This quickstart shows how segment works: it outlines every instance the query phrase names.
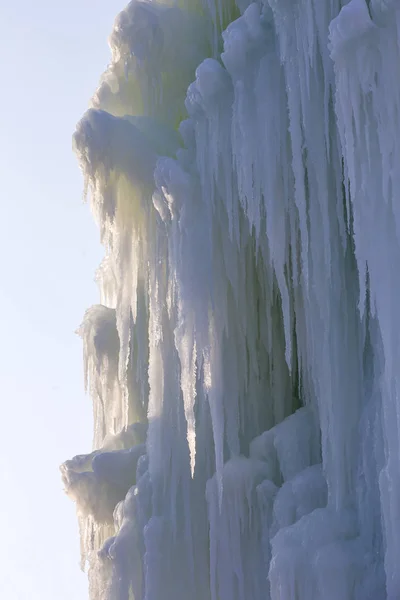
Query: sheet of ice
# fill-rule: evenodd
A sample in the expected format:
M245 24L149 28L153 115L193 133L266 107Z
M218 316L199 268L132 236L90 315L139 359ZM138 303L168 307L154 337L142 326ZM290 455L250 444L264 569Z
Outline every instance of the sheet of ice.
M106 254L97 275L101 304L88 309L79 332L84 344L85 379L93 401L95 429L93 453L68 460L61 469L67 492L76 502L82 538L82 564L88 568L91 600L395 600L399 598L400 444L400 322L397 307L400 300L400 214L398 194L400 187L400 6L398 0L237 0L182 0L178 3L134 0L118 15L110 38L111 62L75 134L74 144Z

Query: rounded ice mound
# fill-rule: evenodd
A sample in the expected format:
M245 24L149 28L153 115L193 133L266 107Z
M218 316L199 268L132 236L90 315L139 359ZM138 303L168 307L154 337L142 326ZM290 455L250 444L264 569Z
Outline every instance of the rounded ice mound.
M318 464L307 468L296 475L289 481L285 482L278 492L275 499L273 511L274 517L273 530L275 533L282 528L291 525L296 522L302 517L310 513L317 508L324 508L327 503L327 484L322 472L322 465Z
M248 66L250 56L260 54L263 50L268 42L268 37L264 25L264 21L261 17L261 13L260 6L256 3L251 3L245 11L242 17L231 23L223 34L224 48L221 58L226 68L234 79L238 78L239 73L243 73Z
M133 185L153 185L153 174L156 162L156 152L146 134L127 118L115 117L103 110L89 109L78 124L73 138L74 148L85 176L93 187L98 186L99 182L104 184L112 171L122 172L131 180Z
M118 61L122 57L131 55L136 56L139 60L143 60L151 55L155 58L160 56L163 43L163 33L160 23L161 15L168 9L157 3L140 0L132 0L123 11L118 14L115 20L113 30L110 36L109 41L114 61Z
M114 114L121 116L126 113L158 115L175 127L183 115L183 100L185 92L193 77L196 67L210 52L205 20L200 11L195 7L143 0L132 0L116 19L109 41L112 52L112 62L102 78L92 101L92 106L108 110Z
M343 510L338 512L325 508L318 508L311 513L303 517L294 524L280 529L271 541L272 549L272 559L269 574L271 585L271 595L275 598L293 598L292 589L298 590L298 598L322 598L318 589L318 570L316 566L323 556L326 548L331 544L352 542L357 537L357 521L355 513L350 510ZM336 599L343 598L350 600L350 596L338 594L331 597ZM332 571L336 569L337 560L341 560L343 566L343 557L336 556L336 564L331 565ZM327 572L322 570L324 577ZM326 588L324 584L324 598Z
M125 490L125 495L130 487L135 483L136 477L136 470L138 459L146 452L145 445L139 445L127 450L123 450L99 453L93 458L92 465L93 471L98 480L108 483L111 486L116 486Z
M97 524L113 523L113 512L116 505L125 496L118 486L111 486L106 482L100 480L92 471L78 472L69 470L67 476L63 472L63 477L64 483L68 483L65 488L67 495L76 503L78 515L81 517L91 516Z
M338 16L330 23L330 44L331 54L333 58L352 40L375 28L375 25L372 20L370 14L367 4L365 0L351 0L347 5L343 6Z
M161 70L187 66L193 69L205 55L204 23L200 14L190 10L190 6L180 7L165 3L146 0L132 0L116 18L113 29L109 39L113 62L117 62L122 59L127 60L134 57L141 63L145 62L147 69L157 66Z
M302 407L275 426L269 430L263 433L252 441L250 447L250 456L267 463L269 470L268 478L276 483L280 483L281 478L285 481L289 481L307 468L320 462L320 455L319 434L313 412L309 407Z
M189 86L185 105L190 116L195 116L198 111L212 111L219 98L226 100L226 93L230 90L232 85L229 75L219 62L213 59L209 58L201 63L196 71L196 80Z
M96 451L86 456L86 461L82 455L66 462L61 466L62 477L67 495L76 502L78 511L81 516L91 516L98 523L112 523L114 510L118 503L122 501L131 487L136 483L136 471L139 460L145 453L146 449L144 444L139 444L127 450L103 451Z

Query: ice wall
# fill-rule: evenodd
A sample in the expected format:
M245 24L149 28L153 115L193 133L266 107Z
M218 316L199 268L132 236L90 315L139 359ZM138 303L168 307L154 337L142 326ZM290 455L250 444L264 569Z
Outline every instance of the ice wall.
M94 406L94 451L65 462L61 471L67 492L76 503L82 539L82 566L88 570L91 600L397 600L400 596L400 407L400 276L400 101L400 3L396 0L266 0L258 2L218 0L132 1L117 17L110 39L112 60L73 138L106 256L98 272L101 304L88 309L80 330L84 346L85 378Z

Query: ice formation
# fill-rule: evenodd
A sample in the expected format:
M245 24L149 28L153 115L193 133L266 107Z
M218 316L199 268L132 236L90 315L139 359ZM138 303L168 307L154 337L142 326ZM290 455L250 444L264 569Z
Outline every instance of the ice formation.
M394 0L193 0L166 1L132 0L117 18L110 39L112 59L88 110L78 125L73 141L106 254L98 273L101 304L88 309L81 327L87 385L94 401L94 452L68 460L61 468L67 493L76 501L82 540L82 565L88 569L91 600L396 600L400 599L400 281L400 202L395 197L400 188L400 1Z

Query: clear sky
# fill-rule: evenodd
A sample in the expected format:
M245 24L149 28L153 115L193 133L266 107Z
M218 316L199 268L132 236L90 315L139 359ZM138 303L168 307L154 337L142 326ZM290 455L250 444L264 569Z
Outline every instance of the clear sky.
M69 0L65 2L50 0L0 0L0 21L2 25L0 40L1 72L0 111L0 196L1 218L0 249L0 304L1 326L0 360L1 420L0 447L0 596L1 600L87 600L86 577L78 572L79 548L74 505L63 494L58 465L66 459L91 448L91 405L83 390L81 340L74 334L86 307L98 301L93 275L102 255L97 233L87 206L82 205L82 178L71 150L71 137L75 124L83 113L110 56L106 42L115 14L126 4L117 0Z

